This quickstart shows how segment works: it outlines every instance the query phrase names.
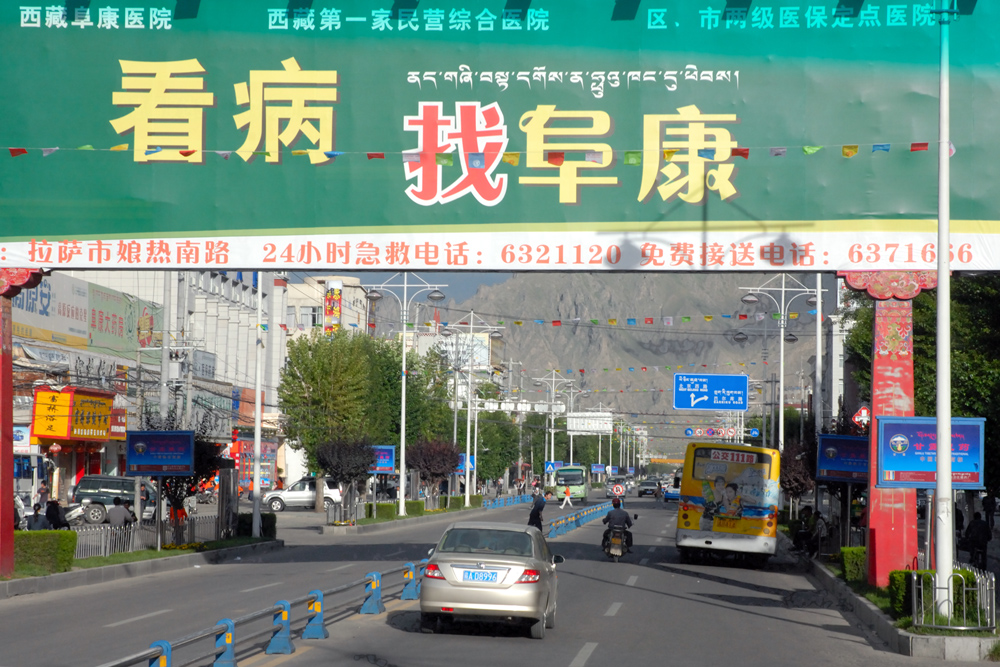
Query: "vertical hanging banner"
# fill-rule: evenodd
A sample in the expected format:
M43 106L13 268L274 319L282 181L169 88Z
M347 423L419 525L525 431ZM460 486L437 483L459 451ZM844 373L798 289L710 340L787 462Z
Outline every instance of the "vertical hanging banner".
M341 327L342 299L342 292L343 286L342 281L332 281L327 283L327 289L324 298L324 317L323 328L324 334L329 335L335 333Z
M1 148L0 265L74 268L584 271L798 271L934 269L936 264L937 99L939 29L931 0L895 0L891 2L664 0L653 2L569 2L375 3L362 0L308 3L247 0L237 3L2 3L0 37L10 58L0 73L4 95ZM1000 126L982 121L984 110L1000 107L1000 42L994 38L1000 2L965 2L952 28L953 164L952 249L955 270L1000 269L999 166L989 153L1000 141Z

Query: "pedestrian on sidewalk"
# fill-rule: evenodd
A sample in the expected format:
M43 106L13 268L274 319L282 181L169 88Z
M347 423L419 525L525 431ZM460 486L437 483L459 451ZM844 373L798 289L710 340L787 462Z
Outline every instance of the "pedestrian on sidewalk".
M987 569L987 553L988 543L992 538L992 533L983 519L981 513L974 512L972 521L970 521L965 531L965 543L970 554L971 564L986 572Z
M107 512L107 518L112 527L121 527L128 523L131 523L133 519L131 513L122 504L122 499L116 496L113 500L113 506Z
M565 508L566 504L568 503L570 507L574 507L571 500L571 492L569 486L566 486L564 492L564 499L561 505L561 508Z
M543 531L542 522L542 514L547 500L551 499L552 495L552 491L547 491L542 495L536 495L534 500L532 506L529 516L528 526L534 526L541 532Z
M985 520L991 532L994 528L995 523L994 520L994 516L997 508L996 499L992 493L988 492L982 503L983 510L985 515Z
M27 519L27 530L49 530L53 528L45 516L41 512L41 505L38 503L33 504L34 514Z
M68 529L69 525L65 518L65 511L60 505L58 499L52 499L48 501L45 516L53 530Z

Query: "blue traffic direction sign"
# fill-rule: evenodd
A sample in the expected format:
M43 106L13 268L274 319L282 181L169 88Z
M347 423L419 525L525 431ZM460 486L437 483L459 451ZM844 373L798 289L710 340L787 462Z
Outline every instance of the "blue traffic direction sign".
M689 437L693 436L694 434L694 429L692 428L687 428L685 431L685 435Z
M749 377L744 375L696 374L686 374L676 373L674 377L673 408L680 410L708 410L747 411L749 407Z
M750 431L750 437L755 438L760 437L760 433L759 429L753 427Z
M559 468L563 467L563 461L546 461L544 468L545 474L553 474Z

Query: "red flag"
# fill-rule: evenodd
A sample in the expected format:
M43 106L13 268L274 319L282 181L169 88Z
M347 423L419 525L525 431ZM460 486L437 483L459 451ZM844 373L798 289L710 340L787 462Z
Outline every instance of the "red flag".
M585 373L585 369L579 369L579 373L583 374Z
M549 151L548 153L547 160L549 163L554 165L559 166L563 164L565 159L565 153L561 151Z
M643 372L647 371L647 367L641 367L641 369Z
M914 152L923 151L928 151L929 147L928 142L916 142L911 144L910 152Z
M646 317L644 320L645 324L653 324L653 318L649 317Z
M178 153L184 157L188 157L192 155L197 151L195 150L182 150Z
M27 150L23 148L9 148L10 156L15 157L26 154Z
M747 320L747 317L749 317L745 314L739 314L738 317L739 320Z
M553 320L552 323L553 326L561 326L561 320Z
M748 160L749 158L749 148L732 148L732 155L735 157L741 157Z
M379 159L385 159L385 155L384 152L371 152L367 153L368 160Z

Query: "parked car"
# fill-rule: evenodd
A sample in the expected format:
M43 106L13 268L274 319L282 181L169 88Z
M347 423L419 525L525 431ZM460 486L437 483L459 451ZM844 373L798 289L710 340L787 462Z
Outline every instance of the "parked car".
M426 632L438 632L446 622L484 621L488 622L522 624L528 627L532 638L543 639L546 630L554 627L557 608L557 584L556 565L565 561L562 556L552 554L538 529L517 524L478 522L459 522L450 525L445 531L436 548L431 550L421 583L419 598L421 629Z
M315 506L316 490L316 478L309 477L300 480L283 489L270 491L266 493L263 499L264 506L275 512L283 511L287 507L307 507L311 508ZM330 479L326 479L326 489L324 495L324 509L328 509L332 504L341 502L341 493L339 489Z
M142 519L151 520L154 516L157 496L154 483L141 478L106 475L87 475L82 478L75 488L66 511L66 521L72 525L104 523L107 519L107 509L111 507L115 497L119 497L124 501L133 501L137 485L145 483L150 499L145 505Z

